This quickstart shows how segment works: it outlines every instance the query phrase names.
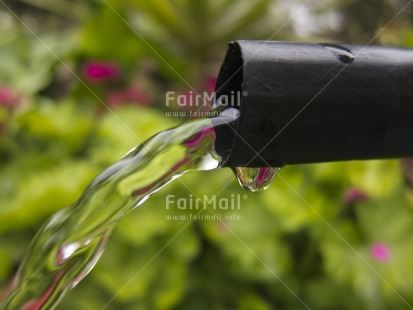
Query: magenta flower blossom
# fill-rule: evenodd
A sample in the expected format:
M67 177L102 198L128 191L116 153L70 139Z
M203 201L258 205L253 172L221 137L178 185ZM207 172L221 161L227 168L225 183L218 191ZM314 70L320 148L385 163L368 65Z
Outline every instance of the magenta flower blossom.
M153 99L151 94L143 90L136 85L132 85L125 89L115 90L109 93L107 99L108 105L112 107L117 107L122 105L126 103L147 106L151 104Z
M212 78L207 79L205 86L206 91L210 93L212 93L215 89L217 80L218 79L210 77Z
M126 96L129 102L134 103L136 103L140 105L144 105L146 106L151 104L153 99L151 95L147 92L142 90L141 88L136 85L130 85L125 91Z
M120 68L117 64L113 62L95 61L90 61L85 64L83 68L83 72L84 76L89 82L93 82L95 83L108 80L115 80L119 77L121 72Z
M126 102L123 92L118 90L116 90L109 93L107 98L107 102L110 107L116 107L120 106Z
M346 204L349 204L361 201L367 201L369 197L368 196L363 190L353 187L354 188L350 188L344 192L344 200Z
M202 104L202 100L198 99L197 101L197 95L194 91L190 90L185 90L178 93L177 96L176 102L179 107L185 109L190 109L194 106L194 110L198 105L198 104Z
M0 106L10 109L15 107L19 104L21 100L21 96L12 90L10 87L6 86L0 86Z
M374 260L375 260L379 262L385 262L389 261L390 257L390 250L388 246L386 244L382 243L373 243L370 248L370 252Z

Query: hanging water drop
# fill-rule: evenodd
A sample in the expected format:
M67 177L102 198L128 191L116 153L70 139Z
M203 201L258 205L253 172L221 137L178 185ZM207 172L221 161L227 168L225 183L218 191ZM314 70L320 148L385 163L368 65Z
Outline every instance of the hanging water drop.
M237 167L233 169L241 186L245 189L251 192L257 192L262 191L268 188L274 178L278 173L281 169L280 167L270 168L272 167L258 168Z

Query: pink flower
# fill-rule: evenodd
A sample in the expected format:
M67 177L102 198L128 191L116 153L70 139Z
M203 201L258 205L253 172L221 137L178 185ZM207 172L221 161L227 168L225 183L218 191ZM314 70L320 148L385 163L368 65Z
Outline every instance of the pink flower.
M125 89L111 91L108 95L107 100L109 106L114 107L120 106L126 103L135 104L139 105L146 106L151 104L153 99L151 94L147 92L142 90L136 85L132 85Z
M116 90L109 93L107 98L107 102L110 107L116 107L120 106L125 103L124 93L121 91Z
M217 80L218 79L210 77L212 78L208 78L205 85L205 88L207 92L212 93L215 89L217 81Z
M190 109L193 107L197 108L196 107L200 104L202 104L202 100L199 100L199 98L197 98L197 94L194 91L190 90L184 90L186 91L179 92L177 96L176 97L176 102L179 107L185 109Z
M350 204L361 201L367 201L369 197L368 196L365 192L360 189L354 187L352 188L347 189L344 194L344 199L345 203Z
M117 64L113 62L95 61L90 61L85 64L83 68L83 73L86 79L91 82L99 82L109 80L113 80L119 77L121 72L120 68Z
M12 90L10 87L6 86L0 86L0 106L6 107L6 108L10 109L17 106L20 102L21 100L21 96Z
M374 243L370 248L370 252L372 256L376 261L381 262L385 262L389 261L390 257L390 250L387 245L386 245L383 243Z
M153 97L149 93L142 90L136 85L133 85L129 87L125 91L128 101L133 103L137 103L141 105L150 105L152 101Z

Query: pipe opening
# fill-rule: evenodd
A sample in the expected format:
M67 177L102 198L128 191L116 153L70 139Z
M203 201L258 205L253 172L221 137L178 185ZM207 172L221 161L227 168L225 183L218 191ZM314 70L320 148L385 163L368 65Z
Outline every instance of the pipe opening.
M240 47L237 42L231 42L218 76L215 90L217 101L219 101L222 96L226 96L228 98L239 98L242 102L242 95L236 95L241 93L243 82L243 61ZM239 118L238 120L231 124L226 124L215 128L216 135L215 150L222 158L221 165L226 162L230 155L235 142L236 134L235 134ZM235 100L227 100L228 107L232 107L240 110L241 106L241 102L235 102Z

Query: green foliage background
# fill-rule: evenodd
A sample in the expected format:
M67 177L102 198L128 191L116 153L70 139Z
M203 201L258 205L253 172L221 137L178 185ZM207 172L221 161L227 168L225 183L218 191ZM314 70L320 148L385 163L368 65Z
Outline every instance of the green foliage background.
M365 44L375 37L374 43L413 47L412 8L408 7L390 24L383 28L408 1L312 1L152 0L62 1L41 0L1 1L0 5L0 85L13 95L8 101L0 97L0 296L5 293L18 264L36 231L49 215L76 200L93 177L132 148L157 132L180 123L182 119L166 117L166 110L180 110L179 106L165 108L164 95L169 89L184 93L191 89L204 90L207 80L216 76L229 40L254 39L323 41L344 40L351 43ZM90 275L72 291L57 309L302 309L306 306L315 309L405 309L413 304L413 266L410 261L413 250L413 223L412 196L398 161L367 161L286 167L266 192L255 194L243 192L228 169L186 175L158 192L119 224L102 258ZM242 208L236 212L242 219L231 221L192 221L168 220L167 215L185 213L178 209L166 210L165 197L169 192L181 197L212 195L229 198L233 193L243 195ZM91 81L82 71L88 61L108 61L119 66L121 74L115 80ZM150 98L149 102L122 97L116 104L111 104L111 95L123 92L133 85ZM371 254L372 246L383 243L391 253L388 260L380 261ZM354 188L366 194L368 199L345 200L345 193Z

